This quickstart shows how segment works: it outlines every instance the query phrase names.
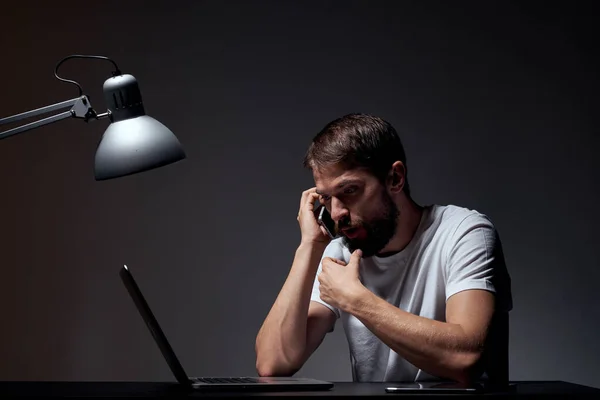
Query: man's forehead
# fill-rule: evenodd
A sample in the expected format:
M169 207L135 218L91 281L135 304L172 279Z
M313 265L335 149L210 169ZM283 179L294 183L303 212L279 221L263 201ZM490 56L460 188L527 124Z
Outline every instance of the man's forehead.
M317 188L317 192L325 192L347 185L345 184L365 182L367 172L360 169L350 169L350 170L337 167L327 167L329 168L314 169L313 174L314 180Z

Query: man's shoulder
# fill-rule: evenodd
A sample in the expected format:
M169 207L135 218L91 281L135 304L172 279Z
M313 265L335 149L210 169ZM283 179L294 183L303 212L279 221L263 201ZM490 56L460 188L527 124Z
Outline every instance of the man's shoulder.
M450 234L454 234L460 231L467 231L477 227L485 227L490 229L494 229L493 223L487 215L477 210L463 206L451 204L442 205L440 204L435 204L427 207L431 215L432 219L436 221L436 227Z
M326 247L323 256L325 257L329 257L341 260L349 260L351 255L349 249L345 245L342 237L337 237L331 241Z

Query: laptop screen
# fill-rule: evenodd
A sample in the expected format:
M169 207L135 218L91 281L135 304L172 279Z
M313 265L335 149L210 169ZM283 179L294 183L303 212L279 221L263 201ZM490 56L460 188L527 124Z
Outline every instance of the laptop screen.
M182 384L190 386L191 382L175 354L146 301L132 275L128 267L125 264L120 271L120 276L141 315L151 332L154 338L176 379Z

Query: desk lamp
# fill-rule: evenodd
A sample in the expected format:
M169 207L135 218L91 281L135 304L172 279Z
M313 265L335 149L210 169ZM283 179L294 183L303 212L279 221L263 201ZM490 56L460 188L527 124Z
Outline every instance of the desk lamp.
M70 55L61 60L55 67L55 77L61 81L77 85L80 95L75 98L12 116L0 119L0 126L17 121L70 107L68 110L0 133L0 140L38 127L72 117L87 121L97 119L108 118L111 122L104 133L95 155L95 177L98 181L125 176L170 164L185 158L185 154L177 138L167 127L145 113L140 91L137 81L132 75L122 74L114 61L105 56L81 55ZM88 97L77 82L63 78L58 75L58 70L62 63L73 58L82 58L103 59L111 62L115 69L103 85L103 91L108 110L104 113L98 114L92 107Z

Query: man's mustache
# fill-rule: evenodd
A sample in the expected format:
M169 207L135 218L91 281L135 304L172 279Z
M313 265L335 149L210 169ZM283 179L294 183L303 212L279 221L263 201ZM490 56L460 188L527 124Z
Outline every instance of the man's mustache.
M340 230L348 228L356 228L362 225L360 223L352 224L349 218L345 218L342 220L338 221L338 230Z

